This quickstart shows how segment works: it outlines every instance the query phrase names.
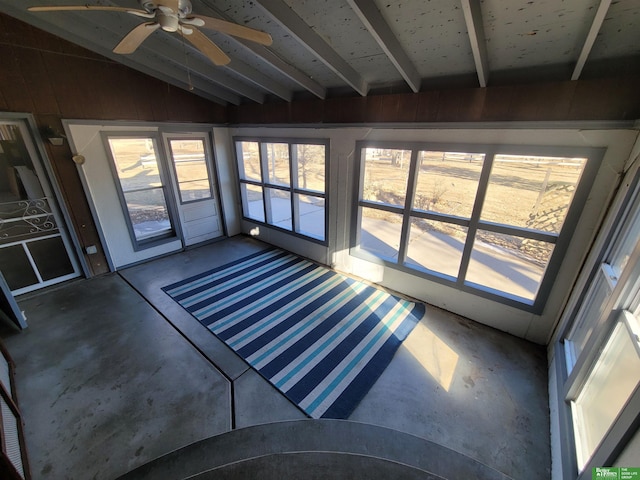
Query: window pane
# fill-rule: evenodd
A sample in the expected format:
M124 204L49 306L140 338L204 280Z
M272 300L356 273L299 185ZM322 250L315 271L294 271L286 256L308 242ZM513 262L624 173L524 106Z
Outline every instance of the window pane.
M576 448L578 460L578 466L581 470L620 412L640 381L640 358L624 322L619 322L616 326L612 335L606 344L576 401L572 402L572 406L576 436Z
M426 269L457 278L468 229L461 226L419 218L412 218L411 222L406 264L410 266Z
M126 192L124 196L136 239L139 241L149 239L155 236L166 234L172 230L165 199L163 188L155 188L155 189L133 192Z
M203 140L198 139L196 140L170 140L171 152L177 175L178 182L209 179L208 171L205 159L205 152Z
M369 148L364 148L364 170L363 199L371 201L404 207L405 203L407 184L411 154L411 150L404 150Z
M209 174L206 162L205 151L205 146L202 139L172 139L169 143L176 173L178 181L178 187L182 203L213 197L210 187Z
M554 233L559 233L586 162L585 158L573 158L503 155L495 155L487 192L481 216L482 220Z
M413 208L419 210L432 211L444 214L469 218L471 216L485 155L457 152L419 151L418 156L418 173Z
M289 155L288 144L284 143L266 143L265 147L267 155L267 162L268 178L267 183L276 185L289 186L290 184L290 176Z
M66 252L66 248L61 236L57 236L49 238L26 243L38 270L43 280L45 281L60 277L74 273L74 268Z
M261 174L259 147L258 142L236 142L237 154L240 178L249 180L262 181Z
M553 244L514 236L478 230L475 240L466 277L467 281L532 301L535 299L537 293L553 249Z
M179 184L179 188L182 202L184 203L188 202L212 197L211 189L208 180L195 180L197 181L184 182Z
M297 228L297 232L320 240L325 240L325 202L324 198L316 197L308 195L303 195L295 194L297 206L298 215Z
M360 248L378 256L395 261L397 261L402 225L402 215L392 213L377 209L362 207Z
M568 337L572 347L575 359L581 354L604 311L607 301L611 294L609 284L605 278L602 269L600 269L589 291L576 316L576 321ZM572 371L573 365L568 365L568 371Z
M320 145L299 144L292 146L297 164L297 168L298 182L297 187L301 189L321 192L325 193L325 145Z
M153 237L167 234L172 231L172 227L168 212L165 194L156 155L155 139L148 138L109 138L109 143L123 194L128 215L137 241L149 240Z
M249 218L263 222L265 221L264 212L264 204L262 191L262 187L248 184L241 183L241 192L244 215Z
M0 248L0 269L5 278L6 282L11 290L15 290L39 283L39 281L32 267L28 257L22 245L20 244Z
M151 187L158 187L162 186L160 175L156 158L156 152L154 139L149 138L110 138L109 143L116 166L117 173L124 192Z
M268 223L288 230L292 230L291 197L290 192L271 188L265 188L266 194L269 204L270 217Z

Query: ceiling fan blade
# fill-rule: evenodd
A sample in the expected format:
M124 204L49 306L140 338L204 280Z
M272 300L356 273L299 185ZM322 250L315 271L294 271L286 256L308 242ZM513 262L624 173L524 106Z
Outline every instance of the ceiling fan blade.
M129 32L113 50L114 53L121 54L132 54L140 46L145 39L161 26L157 23L144 23L139 25Z
M223 20L205 16L194 15L188 18L188 20L192 18L203 20L204 24L203 27L209 29L216 30L226 34L245 39L267 46L272 44L272 37L268 34L264 32Z
M68 11L83 11L87 10L100 11L111 11L131 13L133 14L145 16L149 15L149 13L143 10L121 7L103 6L81 5L76 5L74 6L38 6L30 7L26 10L34 12Z
M192 30L192 34L187 34L180 31L179 32L182 36L190 42L216 65L219 66L225 65L229 63L230 59L223 51L201 32L195 28L190 27L189 29Z

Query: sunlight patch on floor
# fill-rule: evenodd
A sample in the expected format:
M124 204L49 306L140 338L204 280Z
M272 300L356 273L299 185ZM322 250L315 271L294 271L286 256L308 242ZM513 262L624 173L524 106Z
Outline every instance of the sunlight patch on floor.
M445 342L426 326L422 321L415 326L414 330L403 343L404 348L406 348L419 363L440 385L444 390L448 392L452 382L459 360L459 355Z

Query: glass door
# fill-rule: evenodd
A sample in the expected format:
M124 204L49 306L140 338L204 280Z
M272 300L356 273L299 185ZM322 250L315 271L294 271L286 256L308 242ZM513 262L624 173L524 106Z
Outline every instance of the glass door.
M0 268L12 293L17 295L80 276L80 270L73 253L73 249L65 231L62 217L56 207L54 198L43 169L39 162L37 151L24 122L0 119Z
M208 134L204 133L165 134L164 139L173 175L174 196L181 227L184 246L189 246L221 236L223 232L213 166L213 156Z

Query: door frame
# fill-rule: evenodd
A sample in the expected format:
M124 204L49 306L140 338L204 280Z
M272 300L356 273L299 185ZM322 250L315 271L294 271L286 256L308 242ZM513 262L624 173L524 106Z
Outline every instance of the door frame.
M212 129L186 129L164 128L160 127L159 132L162 139L164 154L164 159L167 163L166 167L169 174L172 192L176 214L179 221L179 233L184 249L194 245L188 245L185 238L182 211L182 206L185 204L181 198L178 178L169 142L174 139L203 139L205 146L205 160L208 173L209 186L213 199L204 199L201 201L212 200L216 202L217 213L220 223L220 236L205 241L211 241L221 237L227 236L226 228L226 224L222 207L221 193L219 187L220 183L217 170L214 149L214 141Z
M82 247L75 230L75 226L68 210L44 143L33 115L28 113L0 111L0 119L15 123L22 124L35 151L31 152L33 164L44 192L51 200L50 205L52 212L61 222L58 227L62 240L69 255L70 261L78 275L73 277L87 277L91 276L89 267L82 253ZM49 284L45 283L41 288Z

